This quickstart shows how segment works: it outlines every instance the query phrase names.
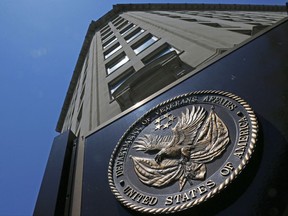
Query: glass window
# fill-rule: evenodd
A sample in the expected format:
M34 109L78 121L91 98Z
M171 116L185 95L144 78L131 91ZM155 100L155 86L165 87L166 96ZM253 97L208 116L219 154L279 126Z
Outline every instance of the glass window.
M103 31L101 31L101 35L102 37L108 33L108 32L112 30L109 28L108 28Z
M126 42L128 43L132 41L134 39L140 35L144 32L144 30L140 28L137 28L136 30L132 32L128 35L125 37Z
M177 55L178 53L179 55L180 51L168 44L165 44L163 48L158 49L148 56L141 60L145 64L147 64L159 58L164 55L173 51L176 51ZM161 51L158 51L159 50Z
M82 76L83 77L82 80L82 84L83 86L86 80L87 72L88 62L86 58L85 68Z
M182 18L181 20L192 22L197 22L197 19L187 18Z
M114 33L112 31L110 32L104 36L102 37L102 41L103 41L109 37Z
M168 17L173 18L183 18L181 16L173 15L168 15Z
M129 61L128 55L127 57L124 53L122 53L106 65L107 74L109 75L113 72L119 68L127 62Z
M103 44L103 49L107 48L107 47L117 40L118 39L114 36L112 37L105 42Z
M215 28L219 27L223 27L221 25L217 23L207 22L199 22L199 24L205 25L213 27L217 27Z
M136 25L132 23L130 24L122 30L120 32L121 35L123 35L130 31L130 30L136 26Z
M78 129L82 118L82 114L83 104L82 104L79 112L78 113L76 124L76 132Z
M131 76L131 74L135 72L134 68L132 67L127 70L127 71L123 73L124 75L118 78L114 81L113 80L110 84L109 82L109 86L110 96L112 100L113 98L113 96L112 95L124 81L126 81L129 76Z
M106 51L104 53L104 58L107 59L108 58L122 48L122 46L118 43L114 45Z
M118 25L119 23L124 20L123 18L119 16L120 17L115 18L112 22L114 25ZM121 20L122 21L120 21L120 20Z
M122 28L126 25L130 23L130 22L126 20L118 26L116 27L118 30Z
M156 59L164 55L173 51L177 51L175 52L178 53L180 52L173 47L169 46L168 46L155 56L154 55L154 59Z
M105 31L110 28L108 24L107 25L103 27L100 31L102 33Z
M82 90L82 92L80 96L80 101L82 101L85 93L85 85Z
M150 34L149 35L139 42L138 42L132 46L132 48L137 56L137 54L138 54L150 46L158 40L158 38Z

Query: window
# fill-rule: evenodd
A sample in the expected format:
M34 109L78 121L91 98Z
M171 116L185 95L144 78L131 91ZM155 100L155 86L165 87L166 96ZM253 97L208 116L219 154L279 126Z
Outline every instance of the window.
M87 72L87 66L84 71L82 80L82 84L83 86L86 80ZM87 63L86 65L88 65Z
M112 37L105 42L103 44L103 49L107 48L109 46L118 39L114 36Z
M123 18L119 16L113 20L112 23L115 25L119 24L122 20L123 22ZM120 20L121 20L121 21L120 22Z
M127 62L129 61L128 55L127 57L124 52L122 53L109 62L106 66L107 74L109 75L113 72L119 68Z
M239 30L235 29L231 30L233 29L229 29L229 31L236 32L242 34L251 36L252 34L252 30L250 29L237 29Z
M168 44L164 44L164 45L153 52L147 56L143 59L142 60L143 63L146 64L150 63L155 60L164 55L173 51L174 51L178 54L181 52L170 45Z
M218 28L221 27L222 27L219 23L205 22L199 22L199 24L205 25Z
M82 101L85 93L85 85L82 90L82 92L80 96L80 101Z
M158 13L158 15L163 16L168 16L170 14L164 13Z
M108 58L122 48L122 46L118 43L117 43L114 45L106 51L104 53L104 58L107 59Z
M100 31L101 33L105 33L103 32L107 31L107 29L110 29L109 25L107 23L107 25L103 27Z
M183 18L181 16L173 15L168 15L168 17L173 18Z
M133 49L136 55L138 54L150 46L158 40L158 38L150 34L148 34L148 35L138 42L136 44L132 45L132 49Z
M118 86L115 83L115 86L111 86L111 90L114 90L112 94L115 100L119 105L122 111L133 105L166 86L174 81L185 73L194 69L190 66L186 64L182 61L177 53L174 51L164 55L150 63L146 65L136 72L132 74L123 82ZM163 46L161 50L163 54L164 50L165 46ZM169 50L166 45L167 50ZM155 55L152 57L156 57ZM150 81L153 80L153 82Z
M82 77L82 86L85 82L86 76L87 75L88 63L88 55L85 60L84 69L82 73L83 74Z
M160 14L159 13L158 11L148 11L148 13L156 14Z
M109 85L110 98L113 99L113 96L112 95L123 82L127 80L127 78L131 76L135 71L133 67L130 68L126 71L118 78L115 79L115 82L114 80L110 83L109 83L108 87Z
M109 37L114 33L112 31L110 32L104 36L102 37L102 41L103 41Z
M130 22L126 20L122 23L117 27L116 27L118 30L122 28Z
M72 119L74 115L75 107L74 105L70 116L70 123L68 124L71 124Z
M114 26L117 26L124 21L125 21L125 19L121 17L120 19L119 19L115 22L113 22Z
M77 131L79 127L82 117L82 115L83 103L81 107L81 108L78 114L76 124L76 130L74 131Z
M192 22L197 22L197 19L187 18L182 18L181 20Z
M131 42L131 41L140 35L144 32L144 30L140 28L138 28L132 32L123 39L125 39L127 43Z
M108 28L103 31L101 31L101 35L102 37L106 35L107 33L111 31L111 30L112 29Z
M213 15L207 14L203 14L202 17L213 18Z
M132 23L130 24L122 30L120 32L121 35L123 35L130 31L130 30L136 26L136 25Z

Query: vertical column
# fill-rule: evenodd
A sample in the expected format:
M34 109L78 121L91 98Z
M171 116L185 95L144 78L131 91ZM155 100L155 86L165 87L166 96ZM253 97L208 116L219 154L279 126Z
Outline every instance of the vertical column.
M54 139L49 157L45 171L40 190L35 207L33 215L36 216L64 215L67 193L70 197L70 192L68 187L69 183L69 179L72 177L70 172L72 155L74 144L75 136L70 130L59 135Z

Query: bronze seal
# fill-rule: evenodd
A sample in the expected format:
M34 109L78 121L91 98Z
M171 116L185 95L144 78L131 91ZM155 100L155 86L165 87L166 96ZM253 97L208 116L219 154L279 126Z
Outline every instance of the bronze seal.
M156 214L161 213L172 213L190 208L212 197L228 185L241 171L247 163L255 147L258 129L256 116L248 104L241 98L233 94L220 91L199 91L178 96L160 104L149 111L135 122L124 134L114 149L109 163L108 178L110 187L114 195L123 205L136 211Z

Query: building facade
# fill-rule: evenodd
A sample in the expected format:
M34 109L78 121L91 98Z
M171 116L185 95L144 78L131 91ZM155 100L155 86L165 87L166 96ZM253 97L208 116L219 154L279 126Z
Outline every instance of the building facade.
M204 65L226 51L238 45L265 28L274 24L285 17L284 7L270 6L228 5L168 5L155 5L117 5L108 13L98 20L92 22L87 33L68 91L57 126L57 132L63 132L69 129L77 135L85 135L110 119L178 79L184 75L195 73L196 69Z
M184 78L193 76L206 67L230 53L268 28L272 27L287 16L286 7L282 6L238 5L184 4L131 4L127 5L115 5L112 10L96 21L92 21L87 32L66 96L57 125L56 131L62 134L70 130L77 138L77 146L72 152L73 154L69 168L73 171L69 178L69 194L72 198L65 204L65 214L80 215L82 199L82 185L85 141L86 137L143 104L161 94Z

